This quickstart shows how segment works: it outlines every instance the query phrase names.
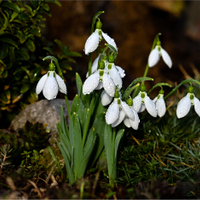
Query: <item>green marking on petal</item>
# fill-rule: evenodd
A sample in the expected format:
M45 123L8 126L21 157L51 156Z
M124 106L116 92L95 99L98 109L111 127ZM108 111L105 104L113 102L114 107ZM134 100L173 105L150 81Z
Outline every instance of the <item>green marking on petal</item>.
M190 100L193 100L194 99L194 95L192 94L190 94Z
M144 99L145 97L145 93L141 93L141 98Z

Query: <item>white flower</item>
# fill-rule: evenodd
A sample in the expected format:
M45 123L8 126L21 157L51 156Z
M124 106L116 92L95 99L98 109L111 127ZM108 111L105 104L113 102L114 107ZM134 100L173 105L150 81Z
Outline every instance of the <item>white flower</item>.
M193 106L194 104L194 109L196 113L197 113L199 117L200 115L200 102L195 96L193 93L188 92L188 94L180 100L177 106L177 108L176 113L178 118L180 118L185 117L189 112L192 104Z
M164 99L164 94L159 94L158 96L153 99L153 101L155 104L157 111L159 117L163 117L165 115L166 111L166 105Z
M144 92L140 91L138 95L133 99L133 107L136 112L142 112L146 109L151 116L156 117L157 117L157 112L156 107L152 100L149 97L146 92Z
M119 98L114 98L114 99L113 103L109 106L105 116L106 122L107 124L111 124L113 128L114 127L118 126L124 119L124 123L127 127L131 127L136 130L138 129L138 126L140 121L137 113L133 108L133 107L128 105L127 103L123 101ZM126 124L130 124L130 126L128 125Z
M156 65L160 59L161 55L164 61L168 66L170 69L172 66L172 61L168 53L159 45L157 45L150 53L149 57L148 58L148 63L149 67L152 67Z
M98 46L100 41L101 41L102 37L103 35L103 37L107 43L111 45L117 50L118 50L115 42L114 39L113 39L105 33L100 29L96 29L89 37L86 42L85 45L84 50L86 55L87 55L92 52L96 50Z
M49 100L56 98L58 91L63 92L61 93L67 94L67 89L65 84L63 80L60 76L55 73L55 71L47 71L49 72L42 76L42 77L37 84L36 89L36 93L38 94L42 91L45 98Z
M106 63L106 67L105 67L107 72L110 76L112 79L114 83L118 88L119 89L123 88L122 87L122 79L119 72L114 63L108 63L110 62Z
M83 93L84 95L89 94L95 90L96 89L101 89L103 85L103 87L108 94L112 97L114 97L115 91L115 86L113 81L110 77L104 70L100 69L98 69L95 73L89 76L85 81L83 85Z
M111 97L104 89L101 94L101 102L103 106L106 106L110 104L113 98L114 97Z

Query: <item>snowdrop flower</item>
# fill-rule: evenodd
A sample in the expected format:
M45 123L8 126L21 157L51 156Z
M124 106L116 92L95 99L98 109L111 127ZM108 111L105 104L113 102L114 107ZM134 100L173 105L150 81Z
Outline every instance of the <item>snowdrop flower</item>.
M94 73L88 77L85 81L83 85L83 93L84 95L89 94L95 90L96 89L101 89L103 87L108 94L112 97L114 97L115 91L115 85L113 81L107 73L105 72L104 67L104 62L100 62L100 69L99 69Z
M194 105L194 109L198 116L200 116L200 101L195 97L194 93L189 91L186 96L181 99L178 104L177 107L176 113L178 118L182 118L186 116L189 112L191 108L191 105Z
M99 44L99 43L102 39L102 37L104 38L107 43L111 45L117 50L118 50L115 42L114 39L113 39L101 30L102 25L99 19L98 22L96 24L96 30L90 35L85 44L84 50L86 55L89 55L87 54L91 53L96 50Z
M51 100L57 97L58 91L63 92L61 93L67 94L67 89L65 84L63 80L60 76L55 73L55 71L49 71L44 75L42 77L37 84L36 89L36 93L39 94L42 90L43 92L43 94L46 99Z
M101 94L101 102L103 106L107 106L108 105L112 102L113 98L114 97L111 97L104 89Z
M113 126L111 127L116 127L118 125L124 120L125 120L128 122L124 124L129 126L126 127L131 127L135 129L137 129L140 121L137 112L132 108L134 107L129 106L126 102L122 101L119 97L119 92L118 94L116 91L114 100L110 106L109 106L105 116L106 122L107 124L111 124Z
M153 99L153 101L155 104L157 111L159 117L163 117L165 115L166 111L166 105L164 99L164 94L160 93L159 92L158 96Z
M149 97L146 92L142 91L140 91L138 95L133 99L133 107L136 112L142 112L146 109L149 114L154 117L157 117L157 112L156 107L154 103Z
M134 109L133 107L133 103L132 99L129 99L127 103L127 105L125 102L121 101L121 107L122 109L120 111L118 120L113 123L112 126L112 127L116 127L118 125L123 121L126 127L130 128L131 127L135 130L137 130L139 125L140 121L139 117L137 113ZM133 119L129 113L131 110L134 115L134 121Z
M162 57L164 61L168 66L170 69L172 66L172 61L169 55L160 45L160 43L158 43L154 49L150 52L150 54L148 58L148 63L149 67L152 67L156 65L160 59L160 57Z

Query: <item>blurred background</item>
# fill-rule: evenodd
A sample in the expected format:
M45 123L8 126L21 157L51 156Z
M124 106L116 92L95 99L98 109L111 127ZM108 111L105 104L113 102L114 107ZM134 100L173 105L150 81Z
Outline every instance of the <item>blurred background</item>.
M167 82L173 84L182 81L184 77L183 73L180 69L181 66L188 72L191 77L194 77L193 67L199 69L200 63L200 1L161 1L153 0L151 1L60 1L61 7L51 4L50 9L53 17L47 17L47 26L44 31L45 37L51 40L58 39L65 45L70 47L70 50L80 52L83 56L76 59L77 63L73 67L73 71L69 73L73 76L76 71L84 78L87 71L88 56L84 54L83 49L86 41L90 34L91 24L93 16L99 11L106 11L100 17L102 24L102 30L115 40L119 50L116 64L122 67L126 72L126 77L124 81L125 86L129 84L134 79L143 75L154 38L157 33L161 33L160 39L162 43L162 47L168 52L173 62L173 66L170 70L165 63L161 60L157 65L149 70L148 76L155 78L154 84L158 82Z

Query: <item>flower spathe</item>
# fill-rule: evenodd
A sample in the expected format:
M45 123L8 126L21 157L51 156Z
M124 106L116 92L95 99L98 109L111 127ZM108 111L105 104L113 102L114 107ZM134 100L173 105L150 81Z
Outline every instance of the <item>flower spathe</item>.
M189 112L191 108L192 105L194 105L194 109L198 116L200 116L200 102L195 96L193 93L188 92L186 96L181 99L178 104L177 107L176 113L178 118L182 118L186 116Z
M156 47L151 51L149 56L148 59L148 63L149 67L152 67L156 65L160 59L160 57L162 57L164 61L168 66L170 69L172 66L172 61L169 55L160 45L156 45Z
M49 100L55 99L58 93L58 91L63 92L61 93L67 94L67 88L64 81L59 75L54 72L56 71L49 71L44 75L42 77L37 84L36 89L36 93L38 94L42 91L45 98Z

